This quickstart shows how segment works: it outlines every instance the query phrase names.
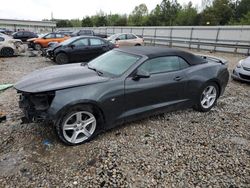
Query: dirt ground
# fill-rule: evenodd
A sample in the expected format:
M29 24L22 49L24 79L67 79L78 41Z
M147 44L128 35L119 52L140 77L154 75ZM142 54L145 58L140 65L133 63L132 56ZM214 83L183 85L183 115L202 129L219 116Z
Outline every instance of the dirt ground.
M18 106L18 97L16 90L12 88L0 93L0 111L7 113L7 120L0 123L0 187L250 187L250 84L243 83L230 80L224 95L218 101L217 106L207 113L200 113L190 109L162 114L123 125L100 135L90 142L76 147L69 147L62 144L56 136L53 125L39 123L21 124L22 114ZM0 58L0 84L16 82L23 76L37 69L53 65L52 62L42 57L24 57ZM229 68L230 72L244 56L231 54L215 53L211 55L226 58L229 62Z

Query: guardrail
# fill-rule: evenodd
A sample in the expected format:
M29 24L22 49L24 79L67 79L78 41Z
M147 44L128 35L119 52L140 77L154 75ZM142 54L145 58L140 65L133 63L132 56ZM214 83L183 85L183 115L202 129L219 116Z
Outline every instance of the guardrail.
M78 28L62 28L65 29L75 30L84 29L89 29L94 30L94 32L103 34L110 35L118 33L134 33L143 37L144 37L146 45L163 45L171 47L182 47L192 49L202 50L217 51L235 53L245 54L250 55L250 26L181 26L177 27L172 27L100 27Z

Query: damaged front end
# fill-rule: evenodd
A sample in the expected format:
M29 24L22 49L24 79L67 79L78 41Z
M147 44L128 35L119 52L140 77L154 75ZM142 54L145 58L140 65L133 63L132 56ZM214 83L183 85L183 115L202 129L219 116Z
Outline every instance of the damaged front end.
M54 98L55 92L34 93L27 93L19 91L18 92L20 95L19 103L19 107L21 108L25 116L22 119L23 123L38 122L46 121L50 119L48 114L47 112Z

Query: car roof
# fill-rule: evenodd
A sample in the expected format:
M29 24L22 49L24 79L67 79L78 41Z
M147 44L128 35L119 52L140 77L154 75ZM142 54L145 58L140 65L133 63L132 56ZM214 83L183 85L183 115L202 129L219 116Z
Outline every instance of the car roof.
M173 48L161 47L141 46L135 46L133 47L122 47L118 49L115 50L117 50L133 54L137 55L146 56L151 59L153 58L167 56L179 56L186 60L189 64L193 65L205 63L207 61L202 58L191 53L177 49Z
M94 38L104 40L106 40L102 38L97 36L81 35L83 36L81 36L71 37L75 39L88 38Z

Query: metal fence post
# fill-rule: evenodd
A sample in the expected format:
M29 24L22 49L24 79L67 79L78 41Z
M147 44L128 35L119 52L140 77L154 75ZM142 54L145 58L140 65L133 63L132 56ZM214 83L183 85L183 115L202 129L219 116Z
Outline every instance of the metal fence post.
M156 44L156 36L157 28L155 28L154 37L154 47Z
M170 33L170 37L169 35L170 40L169 43L169 47L172 47L172 34L173 28L171 26Z
M191 29L190 38L189 45L189 49L191 49L191 46L193 34L193 28L194 30L193 26Z
M216 39L215 42L214 51L216 51L216 48L217 44L216 44L218 41L218 39L220 31L220 26L217 31Z

